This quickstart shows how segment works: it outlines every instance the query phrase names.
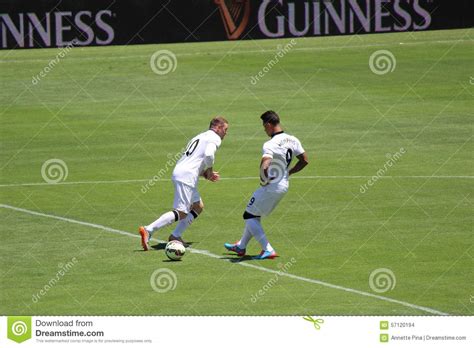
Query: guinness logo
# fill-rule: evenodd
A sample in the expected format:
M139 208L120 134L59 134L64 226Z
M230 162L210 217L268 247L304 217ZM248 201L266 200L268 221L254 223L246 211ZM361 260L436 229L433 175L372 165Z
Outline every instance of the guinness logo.
M226 30L227 36L229 40L234 40L239 38L245 29L248 23L250 12L250 0L214 0L218 7Z

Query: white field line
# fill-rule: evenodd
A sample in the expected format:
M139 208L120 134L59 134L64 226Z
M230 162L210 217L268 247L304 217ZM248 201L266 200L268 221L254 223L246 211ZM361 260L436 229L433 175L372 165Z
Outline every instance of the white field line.
M398 42L378 43L362 45L351 45L316 47L294 47L290 49L293 51L318 51L333 50L378 47L385 47L397 45L441 44L451 44L455 42L470 42L470 39L459 39L455 40L428 40L412 42ZM202 51L179 53L174 53L178 57L182 56L211 55L219 55L226 54L230 55L264 53L277 51L272 48L270 49L246 50L227 52L223 49L222 51ZM126 59L149 58L151 54L144 54L142 55L108 56L86 57L88 56L80 57L69 56L64 60L105 60ZM51 57L44 57L46 58L24 59L0 59L0 63L18 63L43 62L51 60ZM78 48L81 50L85 48Z
M160 178L156 179L150 178L152 179L134 179L112 180L84 181L77 181L53 183L42 182L36 183L20 183L0 184L0 187L11 187L34 186L51 186L72 185L95 184L106 184L129 183L150 183L151 187L154 182L164 182L171 181L171 179ZM378 177L377 180L382 179L459 179L473 179L474 176L461 175L457 176L424 176L386 176ZM292 176L291 180L306 179L306 180L317 179L369 179L374 177L372 176L296 176ZM222 177L219 179L225 181L240 180L258 180L260 177L252 176L245 177Z
M383 301L397 304L406 307L437 315L449 315L449 314L430 308L378 295L359 290L348 288L341 286L314 279L303 277L289 273L281 272L244 262L239 262L234 264L259 270L265 272L270 273L289 278L326 287L363 296L377 299ZM113 233L132 237L136 238L140 238L138 234L135 234L101 225L77 220L38 212L4 204L0 204L0 208L2 208L42 217L63 221L102 230ZM230 260L224 259L220 256L205 250L196 249L189 247L188 250L193 253L199 254L218 259L230 262ZM164 243L164 241L153 238L151 240L161 243Z

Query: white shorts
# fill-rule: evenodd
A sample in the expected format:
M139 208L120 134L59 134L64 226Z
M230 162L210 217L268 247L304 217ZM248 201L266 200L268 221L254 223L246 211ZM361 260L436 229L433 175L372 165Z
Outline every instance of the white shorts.
M181 211L187 214L190 212L192 204L201 200L200 194L195 187L192 187L181 182L173 180L173 184L175 189L174 196L173 209Z
M246 211L251 214L257 216L266 216L270 214L278 204L287 192L279 192L271 191L266 187L261 187L254 192L246 208Z

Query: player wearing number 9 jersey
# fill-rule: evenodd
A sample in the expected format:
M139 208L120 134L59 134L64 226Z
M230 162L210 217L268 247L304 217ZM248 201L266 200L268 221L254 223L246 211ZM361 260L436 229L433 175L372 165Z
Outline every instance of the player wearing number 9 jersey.
M179 221L175 229L169 237L169 240L179 240L187 247L187 243L181 237L184 231L198 216L202 212L204 205L197 189L199 176L201 176L213 182L218 181L220 177L218 172L213 171L212 167L214 162L215 154L221 143L227 133L228 125L228 121L222 117L215 117L210 123L209 130L198 135L189 141L185 151L175 167L172 176L172 180L174 187L174 199L173 210L165 213L149 225L140 227L139 232L141 236L141 243L144 250L149 250L149 240L154 232L177 221Z
M280 119L277 113L273 111L267 111L261 117L266 134L272 138L264 144L260 168L260 173L261 187L254 192L248 204L243 216L245 223L245 228L241 239L236 244L226 243L224 245L227 250L235 252L240 256L244 256L246 251L246 247L251 238L255 237L262 246L262 250L257 259L273 258L277 256L276 252L268 241L260 221L262 216L268 216L274 209L287 192L289 187L289 176L302 170L308 163L307 156L299 140L295 137L284 132L280 125ZM290 170L289 168L293 157L296 157L298 161Z

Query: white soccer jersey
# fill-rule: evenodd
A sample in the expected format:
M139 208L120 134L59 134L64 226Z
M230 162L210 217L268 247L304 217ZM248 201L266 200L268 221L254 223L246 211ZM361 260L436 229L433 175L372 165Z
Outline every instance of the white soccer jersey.
M267 186L267 190L277 192L287 192L289 185L289 174L288 170L293 157L303 154L305 151L297 138L284 132L280 132L273 135L272 138L263 145L263 157L268 157L272 158L271 164L268 171L268 177L273 178Z
M198 179L202 172L213 165L215 153L221 144L221 138L211 129L196 136L190 140L182 156L175 166L172 176L172 180L181 182L192 187L196 187L198 183Z

